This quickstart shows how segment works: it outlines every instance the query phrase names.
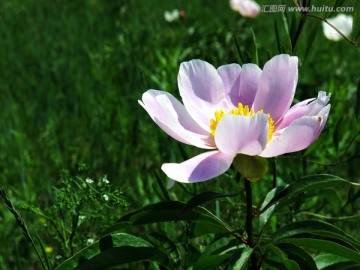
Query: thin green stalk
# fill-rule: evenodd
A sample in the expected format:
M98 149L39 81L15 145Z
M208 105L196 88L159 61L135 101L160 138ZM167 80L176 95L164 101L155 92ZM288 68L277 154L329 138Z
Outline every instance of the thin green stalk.
M5 191L1 185L0 187L0 196L3 200L5 204L8 209L14 216L18 225L22 230L25 237L32 245L40 261L43 268L43 269L47 270L47 269L35 244L30 234L26 224L25 222L15 208L10 200L7 196Z
M306 13L303 13L300 20L296 33L293 40L292 41L292 52L293 54L296 47L298 40L303 28L306 21Z
M272 165L273 181L273 188L276 188L277 186L277 167L276 158L275 156L272 160Z
M251 183L248 179L244 178L245 183L246 203L247 214L246 215L246 226L247 240L248 246L252 248L254 247L253 238L253 227L252 220L253 216L252 207L252 192ZM250 269L252 270L257 268L256 258L254 252L251 256L251 262Z

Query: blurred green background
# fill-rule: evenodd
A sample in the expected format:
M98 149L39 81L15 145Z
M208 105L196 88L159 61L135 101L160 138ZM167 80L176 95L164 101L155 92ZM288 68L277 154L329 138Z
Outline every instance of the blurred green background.
M289 40L284 27L284 18L281 13L263 13L254 19L245 19L231 9L227 0L73 0L1 0L0 6L0 183L17 205L28 203L42 207L51 201L51 188L60 184L60 173L63 168L75 173L78 162L86 163L90 175L106 175L112 183L121 187L132 209L160 200L155 175L166 185L166 176L159 170L163 162L180 162L200 151L192 147L181 145L159 129L137 102L147 89L165 90L178 97L177 75L180 62L196 58L205 60L216 66L240 61L234 41L235 36L243 52L250 59L254 54L254 43L251 28L255 35L260 67L272 56L282 52L290 53ZM344 41L332 42L323 37L321 22L315 19L308 19L302 32L295 53L300 61L296 100L315 97L320 89L332 93L332 108L326 128L317 143L306 151L277 159L277 170L280 183L287 183L305 174L316 173L332 173L356 182L360 174L358 168L360 145L358 121L356 117L360 63L360 49ZM2 206L0 212L0 243L13 242L22 237L12 218ZM223 175L220 180L185 187L191 191L219 189L230 192L236 183L226 181L229 175ZM164 10L182 9L186 15L173 23L164 20ZM171 193L174 199L187 200L186 192L176 184ZM260 192L271 188L271 173L257 188ZM349 230L360 229L355 223L345 223ZM0 250L4 257L14 251L9 248ZM336 1L317 1L315 5L329 4ZM345 1L344 6L354 6L357 1ZM298 14L289 14L289 21L294 17L299 20ZM275 20L278 31L278 43L275 31ZM360 211L355 205L350 212ZM273 0L272 5L283 2ZM330 14L317 14L321 16L333 16ZM261 5L269 3L258 0ZM285 1L290 6L293 1Z

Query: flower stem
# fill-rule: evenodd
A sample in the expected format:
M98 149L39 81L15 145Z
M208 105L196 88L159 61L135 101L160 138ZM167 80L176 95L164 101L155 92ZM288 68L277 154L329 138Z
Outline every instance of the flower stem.
M245 183L246 201L247 212L246 217L246 231L248 238L248 245L251 247L253 247L253 241L252 236L253 232L252 219L252 192L251 183L248 179L244 179Z
M247 212L246 217L246 224L247 242L249 247L254 248L253 237L253 227L252 220L253 216L252 207L252 194L251 181L245 178L244 180L245 182L246 203ZM255 269L257 268L257 264L255 255L254 252L251 256L251 264L249 268L250 269Z

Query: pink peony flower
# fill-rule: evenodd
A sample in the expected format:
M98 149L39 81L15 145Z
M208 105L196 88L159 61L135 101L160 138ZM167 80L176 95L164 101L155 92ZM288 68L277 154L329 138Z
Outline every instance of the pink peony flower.
M320 91L317 98L309 99L290 107L294 96L298 75L298 58L287 55L277 55L267 62L262 71L256 64L246 64L241 67L237 64L232 64L221 66L217 69L207 62L199 60L193 60L181 63L178 78L178 85L184 105L173 96L167 92L155 90L149 90L144 93L139 103L148 113L158 126L175 139L183 143L206 149L213 149L181 163L167 163L162 165L162 169L168 177L176 181L188 183L204 181L215 177L227 171L238 153L250 156L272 157L305 149L317 139L327 120L330 108L327 104L331 97L324 92Z
M230 5L233 10L239 12L242 16L250 18L253 18L257 16L260 11L260 7L255 1L251 0L230 0Z

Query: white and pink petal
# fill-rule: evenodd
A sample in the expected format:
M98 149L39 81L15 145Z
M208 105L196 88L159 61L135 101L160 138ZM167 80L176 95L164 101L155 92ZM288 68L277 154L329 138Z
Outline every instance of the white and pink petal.
M196 122L204 129L210 131L210 119L212 119L216 110L221 109L228 109L227 94L224 88L223 83L216 69L210 64L201 60L192 60L190 61L181 63L178 78L178 85L181 97L186 108Z
M257 155L262 152L266 145L268 136L268 116L263 113L258 113L252 117L229 114L223 117L218 124L215 131L215 142L217 147L221 152L232 155L237 154L243 154L252 156Z
M258 90L254 101L253 108L256 111L262 110L266 113L270 114L275 123L288 111L293 100L298 78L298 58L283 54L274 57L267 62L264 67L261 75Z
M199 147L201 148L208 149L214 148L214 141L212 137L194 121L183 105L174 97L170 94L166 92L155 90L149 90L143 94L142 99L139 103L148 113L157 125L173 138L181 142Z
M188 183L192 183L205 181L216 177L222 174L227 171L230 167L235 156L226 154L219 151L212 151L203 153L181 163L169 163L163 164L161 168L166 175L171 179L179 182Z
M321 110L327 105L330 99L330 93L328 96L325 91L320 91L317 98L315 99L309 99L296 104L289 109L285 114L281 120L276 124L276 130L280 130L290 125L295 120L304 116L314 116L318 115Z
M284 129L275 136L273 138L267 145L265 149L259 156L266 157L273 157L288 153L299 151L304 149L310 146L319 136L326 122L328 114L330 107L326 106L323 111L322 115L316 116L305 116L294 121L291 125Z

